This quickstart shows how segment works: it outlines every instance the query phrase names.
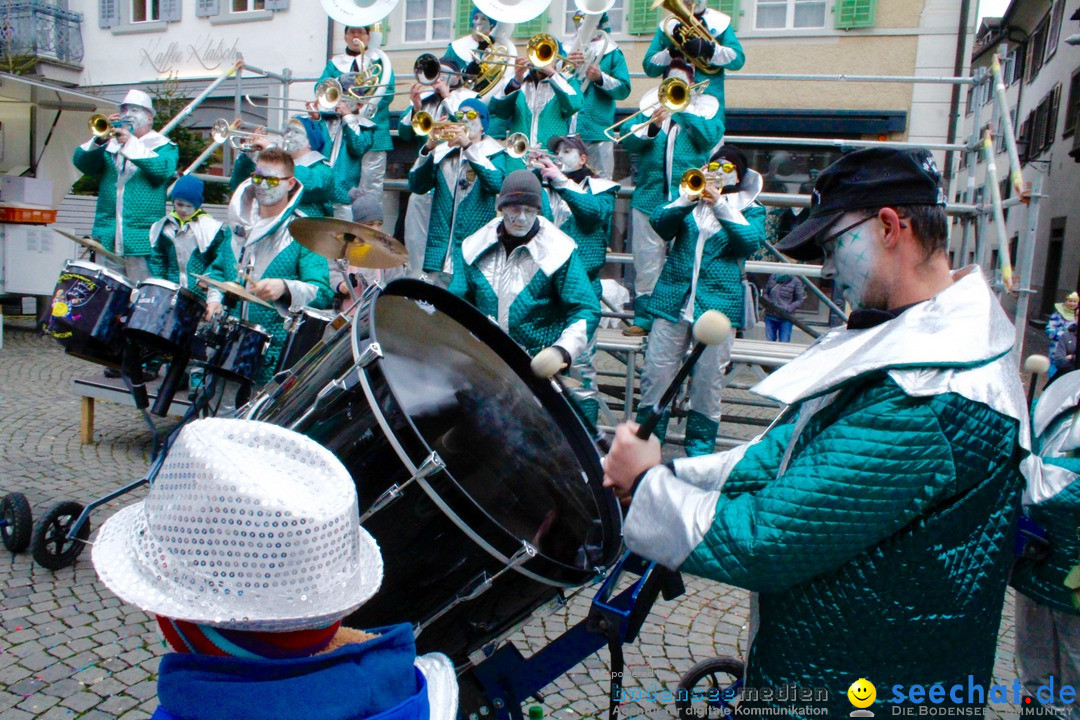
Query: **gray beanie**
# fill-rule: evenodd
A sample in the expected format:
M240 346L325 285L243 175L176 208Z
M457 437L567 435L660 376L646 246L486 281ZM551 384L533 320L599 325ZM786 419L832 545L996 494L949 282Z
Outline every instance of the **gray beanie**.
M383 207L381 199L378 193L368 193L355 196L351 206L353 222L366 224L373 222L383 222L384 218Z
M542 210L542 187L540 181L531 171L522 169L512 172L505 178L497 200L497 210L507 205L522 205L534 207L538 210Z

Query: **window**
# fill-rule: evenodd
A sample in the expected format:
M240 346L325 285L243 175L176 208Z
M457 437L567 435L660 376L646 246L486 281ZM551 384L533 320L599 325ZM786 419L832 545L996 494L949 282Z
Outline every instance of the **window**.
M834 10L835 14L835 28L845 30L857 28L873 27L875 19L876 0L837 0Z
M159 0L132 0L131 23L148 22L153 22L161 19L160 11Z
M236 13L243 12L247 12L265 9L265 0L232 0L232 12Z
M1074 133L1076 129L1077 121L1080 116L1080 68L1072 74L1067 102L1064 127L1062 137L1068 137Z
M825 28L825 18L826 2L822 0L758 0L755 9L755 29L761 30L782 29L818 28Z
M657 29L662 16L666 14L664 10L651 10L651 0L622 0L627 3L624 13L626 32L635 35L652 35ZM708 6L730 16L732 29L738 31L740 13L740 0L708 0Z
M614 34L623 32L624 4L625 0L616 0L614 5L607 13L610 23L610 32ZM572 36L576 34L576 29L573 22L573 15L577 12L572 2L568 2L564 20L564 33L568 36Z
M1009 61L1007 67L1007 72L1005 76L1006 84L1010 85L1014 84L1022 79L1024 72L1024 63L1025 55L1023 46L1017 46L1008 54Z
M1057 0L1051 12L1051 17L1048 29L1044 54L1044 62L1047 61L1055 54L1059 40L1064 10L1065 0Z
M965 115L970 115L973 113L974 101L974 86L968 86L966 98Z
M404 42L417 42L448 41L452 39L454 8L453 0L406 0L405 7Z
M1028 40L1028 44L1026 61L1027 69L1027 82L1030 83L1037 75L1043 64L1046 46L1049 21L1049 14L1039 24Z

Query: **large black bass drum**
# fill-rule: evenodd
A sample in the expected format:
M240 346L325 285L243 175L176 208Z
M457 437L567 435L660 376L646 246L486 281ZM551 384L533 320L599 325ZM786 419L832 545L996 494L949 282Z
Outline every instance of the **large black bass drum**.
M442 289L417 280L400 279L366 293L349 324L330 337L250 403L243 415L295 429L322 443L340 458L356 482L363 524L381 545L385 568L382 588L346 623L360 628L408 621L415 626L420 651L442 651L462 665L473 652L505 636L564 589L580 586L603 575L621 551L621 514L615 496L602 488L602 471L596 446L555 383L533 377L526 352L473 307Z

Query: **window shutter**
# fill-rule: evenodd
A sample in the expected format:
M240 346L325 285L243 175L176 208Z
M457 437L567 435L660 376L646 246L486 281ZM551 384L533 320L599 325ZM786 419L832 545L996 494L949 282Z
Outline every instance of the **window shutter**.
M99 0L99 27L104 28L111 28L119 24L119 0Z
M1046 146L1053 144L1056 135L1058 114L1060 109L1060 99L1062 86L1059 82L1054 88L1050 95L1049 110L1047 125Z
M651 35L656 31L660 15L658 11L650 10L651 0L628 0L628 6L626 10L626 26L628 34L641 35Z
M472 0L457 0L457 4L455 12L453 34L455 38L463 36L471 32L471 18L473 6Z
M181 0L161 0L160 11L160 20L168 22L177 22L181 20Z
M275 11L287 10L289 6L289 0L265 0L265 9Z
M876 9L876 0L838 0L835 7L835 28L843 30L870 27L874 25Z
M196 7L196 17L202 17L215 16L220 13L219 0L197 0Z
M521 39L527 39L537 33L544 32L547 26L548 18L547 11L536 18L527 22L517 24L514 33L514 38Z
M739 0L709 0L708 5L712 8L724 13L730 17L732 29L737 31L738 29L740 14L740 5Z

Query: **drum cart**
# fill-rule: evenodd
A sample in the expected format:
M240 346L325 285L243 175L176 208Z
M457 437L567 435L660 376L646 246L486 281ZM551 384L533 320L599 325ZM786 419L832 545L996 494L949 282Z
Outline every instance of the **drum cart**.
M6 494L0 501L0 540L8 551L12 553L19 553L25 551L30 543L33 522L31 508L25 495L17 492Z

